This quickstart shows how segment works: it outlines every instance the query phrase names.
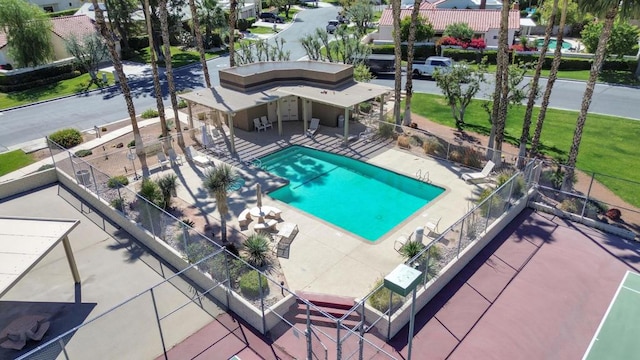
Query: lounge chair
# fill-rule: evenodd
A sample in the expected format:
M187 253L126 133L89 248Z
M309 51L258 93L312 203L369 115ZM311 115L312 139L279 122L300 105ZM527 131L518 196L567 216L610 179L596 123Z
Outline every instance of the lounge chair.
M218 142L217 141L222 139L223 137L219 130L213 127L212 127L210 131L211 136L214 144Z
M412 239L413 235L413 232L408 236L401 235L394 243L394 249L398 252L400 252L401 248L408 242L413 241Z
M266 127L262 124L259 118L254 118L253 121L255 130L259 132L261 130L266 131Z
M187 159L199 165L204 166L202 167L208 166L211 164L211 160L205 155L203 155L193 148L193 146L188 146L185 150L185 152Z
M317 132L319 128L319 125L320 119L316 118L312 118L308 129L307 128L306 136L311 137L313 137Z
M360 132L358 138L361 139L365 140L365 142L366 142L370 141L373 137L375 133L375 130L371 128L367 127L364 132Z
M168 162L169 164L169 160L167 160L166 155L162 152L158 152L157 155L158 161L163 170Z
M274 207L264 206L263 207L263 208L268 217L269 217L280 220L281 218L282 210Z
M183 163L182 157L178 155L177 154L174 149L170 148L168 151L169 159L172 165L182 165Z
M466 182L473 181L481 180L485 179L489 176L495 165L492 161L488 161L484 167L481 172L469 173L462 174L461 178Z
M267 116L262 116L260 119L261 123L265 128L265 130L273 127L271 122L268 120Z

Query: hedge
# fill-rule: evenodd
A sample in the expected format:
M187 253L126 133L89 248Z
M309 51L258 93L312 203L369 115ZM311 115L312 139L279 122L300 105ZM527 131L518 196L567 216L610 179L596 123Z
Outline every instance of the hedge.
M50 77L39 79L33 81L14 84L4 85L0 85L0 93L6 93L25 90L47 85L60 81L74 78L82 75L82 72L78 70L75 70L70 72ZM1 77L0 75L0 79L6 78L10 77ZM0 84L2 81L0 80Z
M46 14L49 18L53 18L65 16L70 16L75 14L79 9L80 8L75 8L71 9L68 9L55 12L46 13Z
M74 69L74 64L70 63L66 64L58 65L27 72L18 74L4 76L0 76L0 85L13 85L31 82L57 76L64 74L71 73Z
M131 37L128 39L128 43L130 48L136 50L140 50L149 46L149 40L148 36L139 36L135 37Z
M436 50L434 45L423 45L414 47L414 59L425 59L430 56L434 56L437 55ZM387 45L372 45L372 54L394 54L394 45L391 44ZM402 59L405 60L407 59L407 48L406 44L401 46L402 54Z
M483 52L457 49L444 49L444 55L452 58L456 61L479 62L486 55L489 64L496 64L496 50L488 50ZM633 59L607 59L603 65L603 70L610 70L631 72L635 71L637 64L637 60ZM562 58L558 69L563 70L590 70L593 59L581 58ZM516 54L516 61L526 63L536 63L539 57L539 54ZM544 61L543 69L548 70L551 68L553 57L547 56ZM512 62L513 53L510 53L510 62Z

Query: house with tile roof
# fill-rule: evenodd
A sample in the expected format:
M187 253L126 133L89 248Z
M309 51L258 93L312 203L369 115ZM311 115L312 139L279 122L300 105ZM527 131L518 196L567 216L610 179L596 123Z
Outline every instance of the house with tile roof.
M89 17L82 15L75 15L52 18L52 27L50 36L50 40L53 46L54 56L52 60L55 61L69 58L72 56L66 51L65 41L75 36L80 39L89 34L96 33L94 24ZM0 31L0 65L9 64L14 64L8 53L8 39L5 33Z
M454 23L467 23L474 31L476 36L484 39L488 47L494 47L498 45L498 36L500 25L500 10L482 10L478 9L472 10L464 9L442 9L429 7L424 9L421 5L420 16L428 20L433 26L437 38L441 36L447 26ZM379 25L378 32L371 35L372 40L379 42L388 42L393 40L393 16L391 8L386 8L383 12L379 21ZM508 33L508 40L510 44L513 43L515 33L520 30L520 15L518 10L511 10L509 14ZM402 19L411 15L411 9L402 9L400 17Z

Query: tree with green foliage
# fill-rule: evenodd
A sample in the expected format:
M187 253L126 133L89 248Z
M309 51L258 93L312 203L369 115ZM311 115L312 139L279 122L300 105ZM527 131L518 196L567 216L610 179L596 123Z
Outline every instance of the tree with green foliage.
M48 63L54 56L53 46L50 39L52 27L51 21L44 12L44 11L37 6L21 0L0 0L0 29L7 35L8 54L15 63L14 67L27 67L40 65Z
M459 22L461 23L454 23L447 25L443 33L443 37L451 37L467 42L471 41L473 38L475 33L468 23Z
M406 17L400 22L401 30L401 40L407 42L407 70L406 68L407 79L405 85L405 105L403 123L406 126L411 124L411 105L413 94L413 73L414 47L415 41L420 42L432 37L434 34L433 26L425 19L419 16L419 12L421 0L415 0L410 17Z
M544 1L538 9L540 13L540 19L542 23L546 25L550 22L555 26L559 25L560 16L562 11L566 8L566 24L574 24L583 23L585 19L593 18L590 14L585 14L579 9L578 2L580 0L568 0L567 5L559 4L554 7L553 5L553 1ZM553 13L553 18L550 17Z
M229 210L228 205L228 198L227 196L229 189L237 185L241 178L240 176L232 166L227 164L223 164L207 171L204 175L203 186L215 199L217 208L220 216L221 232L221 237L223 242L226 242L227 238L226 218Z
M137 9L140 4L135 0L106 0L105 3L109 18L109 23L119 35L123 53L127 53L130 52L129 40L130 34L134 33L137 26L132 19L132 15Z
M338 27L332 35L327 33L324 29L317 28L313 34L308 34L300 39L301 44L305 50L306 54L310 60L318 61L339 62L346 64L350 64L364 59L371 54L371 48L366 44L364 44L350 34L346 28L342 27ZM333 35L333 39L329 38Z
M213 31L223 28L227 26L227 16L217 0L202 0L202 3L198 10L199 23L205 27L204 38L203 42L205 48L211 48L220 45L213 42Z
M621 60L624 55L636 55L638 51L638 38L640 34L640 28L618 19L615 22L611 31L611 35L606 47L605 56L614 56ZM596 51L604 26L604 22L595 20L585 25L581 33L582 41L586 48L587 52L592 53Z
M356 32L358 36L363 36L366 32L367 28L374 18L374 10L372 5L369 0L356 0L346 11L347 15L349 16L351 21L355 24Z
M457 64L450 71L444 72L437 71L435 74L436 85L441 89L446 101L451 108L452 113L455 123L457 129L462 131L465 124L464 119L466 109L480 89L481 85L485 82L485 75L487 71L486 62L482 62L476 70L464 63Z
M421 16L417 16L415 23L415 42L422 42L431 39L435 34L432 24L425 18ZM401 41L406 42L409 40L409 33L412 20L410 16L408 16L401 20L400 27L401 25Z
M88 89L93 83L102 88L102 81L98 77L99 64L109 58L108 50L104 41L100 36L94 33L84 36L81 40L74 36L66 40L65 41L66 50L75 58L75 62L77 66L82 68L90 75L91 79L87 87Z
M354 80L361 82L370 82L373 78L373 76L369 68L369 67L364 64L360 63L354 65Z
M236 53L236 64L241 65L250 64L255 62L272 61L290 61L290 50L285 51L283 48L286 41L282 38L276 38L273 45L266 40L260 40L253 42L241 42L239 48Z
M562 189L568 191L572 189L573 185L572 181L575 175L574 170L576 164L583 132L596 83L605 58L607 45L611 35L615 20L618 16L624 20L634 17L640 16L640 2L633 0L610 0L590 1L584 0L580 2L581 8L586 12L595 14L604 19L604 24L595 53L588 81L587 81L579 115L576 121L576 125L567 163L567 169L563 183Z

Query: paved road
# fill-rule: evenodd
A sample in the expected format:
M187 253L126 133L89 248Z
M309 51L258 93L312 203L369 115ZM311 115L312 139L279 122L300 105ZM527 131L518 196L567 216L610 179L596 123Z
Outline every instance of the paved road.
M113 87L100 92L74 96L10 111L0 112L0 152L12 149L23 143L42 138L54 131L66 127L74 127L80 129L88 129L94 126L99 126L128 117L125 104L118 87ZM640 98L640 89L603 85L597 85L591 108L591 112L640 119L637 103ZM299 42L299 38L320 28L324 28L328 19L334 19L338 12L337 7L325 7L300 12L292 26L280 32L277 36L285 39L285 49L290 51L292 60L301 59L305 54ZM579 108L585 86L583 82L559 81L555 85L551 103L552 107L575 110ZM130 83L137 114L155 106L155 101L152 80L147 76ZM203 88L202 71L198 63L175 71L175 78L178 90ZM222 57L208 61L212 83L219 84L218 70L228 66L228 57ZM416 80L414 87L416 92L440 93L434 82L429 80ZM373 82L393 87L393 78L384 79L379 78ZM488 95L492 86L488 83L483 92ZM165 85L164 100L169 105Z

